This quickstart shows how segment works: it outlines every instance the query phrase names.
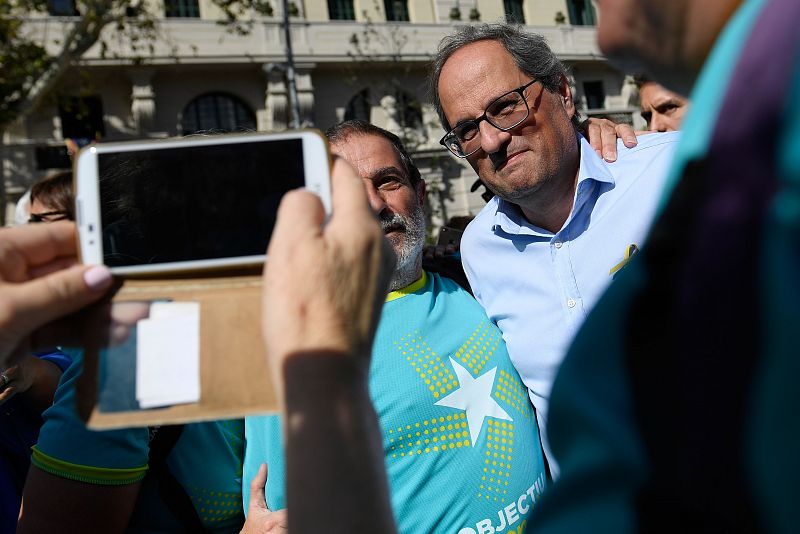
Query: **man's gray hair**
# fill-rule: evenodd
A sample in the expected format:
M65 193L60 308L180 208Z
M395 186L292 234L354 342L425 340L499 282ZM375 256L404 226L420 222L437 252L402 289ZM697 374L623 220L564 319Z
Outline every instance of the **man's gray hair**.
M568 78L568 70L555 54L541 35L524 31L521 25L499 23L468 25L458 27L454 33L443 38L433 59L429 90L437 113L442 125L446 131L451 128L444 114L438 92L439 80L444 64L456 51L465 46L478 41L490 40L499 42L512 57L518 68L527 75L540 81L545 89L553 93L558 92L562 77ZM577 130L581 121L577 109L572 119L572 123Z

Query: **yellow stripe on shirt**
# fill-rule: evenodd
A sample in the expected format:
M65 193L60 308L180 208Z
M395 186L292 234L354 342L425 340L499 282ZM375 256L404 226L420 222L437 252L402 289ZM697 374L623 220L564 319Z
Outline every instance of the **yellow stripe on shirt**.
M388 294L386 298L386 302L389 302L413 293L417 291L421 288L426 284L427 278L425 271L423 271L421 278L409 285L403 288L393 291Z
M62 478L93 484L104 485L124 485L138 482L143 479L148 469L147 465L134 468L102 468L71 463L50 456L40 451L37 447L33 445L31 461L35 466L44 471Z

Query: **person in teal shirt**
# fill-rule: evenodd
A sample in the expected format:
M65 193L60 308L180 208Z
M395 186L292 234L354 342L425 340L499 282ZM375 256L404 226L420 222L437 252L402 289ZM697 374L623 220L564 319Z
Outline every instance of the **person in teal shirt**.
M189 500L196 515L188 519L172 503L172 497L165 497L162 479L152 475L155 460L149 452L159 433L167 432L166 427L150 429L146 427L103 431L89 430L75 410L75 386L81 372L83 359L82 352L71 352L74 361L64 374L57 390L53 406L42 415L44 421L37 444L33 447L31 476L39 483L26 489L24 507L36 511L34 519L44 526L50 519L54 524L65 513L72 517L80 516L82 526L61 523L60 532L111 532L179 532L199 528L218 533L238 532L243 522L241 499L241 473L244 444L242 419L186 424L164 459L167 468ZM65 510L48 504L52 498L32 489L41 487L44 480L51 491L68 491L74 497L85 496L80 502L86 509ZM88 492L103 495L101 503ZM186 521L200 521L194 526Z
M367 123L351 121L329 130L333 151L352 164L364 180L370 203L399 259L378 326L369 374L369 387L381 427L392 504L400 533L450 532L464 534L523 531L548 480L535 416L524 387L508 356L501 334L469 293L450 279L422 270L422 250L425 234L423 207L425 184L396 136ZM244 465L245 502L249 502L249 481L257 474L260 464L266 461L269 471L265 502L274 510L286 507L285 470L281 428L278 416L248 417L245 422L247 446Z

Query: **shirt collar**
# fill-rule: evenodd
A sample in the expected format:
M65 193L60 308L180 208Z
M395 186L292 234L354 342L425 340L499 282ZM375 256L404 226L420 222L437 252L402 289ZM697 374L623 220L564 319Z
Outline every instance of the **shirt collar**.
M587 195L599 188L594 187L595 182L608 183L613 187L615 180L606 163L594 150L588 142L581 134L577 134L579 140L580 156L578 177L575 196L573 200L573 208L564 226L568 225L578 207L584 203ZM517 205L495 196L492 200L495 204L495 212L493 224L493 229L509 234L530 235L544 237L553 237L552 233L529 223Z
M390 292L387 296L385 302L389 302L403 297L416 292L423 287L424 287L427 281L427 276L425 271L423 269L422 275L419 279L407 286L403 288Z

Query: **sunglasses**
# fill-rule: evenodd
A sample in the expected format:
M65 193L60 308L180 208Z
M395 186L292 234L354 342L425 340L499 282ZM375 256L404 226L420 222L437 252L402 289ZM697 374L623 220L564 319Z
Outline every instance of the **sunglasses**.
M54 222L67 219L68 215L65 211L57 210L53 211L38 213L31 213L29 216L28 223Z

